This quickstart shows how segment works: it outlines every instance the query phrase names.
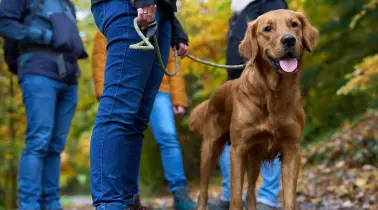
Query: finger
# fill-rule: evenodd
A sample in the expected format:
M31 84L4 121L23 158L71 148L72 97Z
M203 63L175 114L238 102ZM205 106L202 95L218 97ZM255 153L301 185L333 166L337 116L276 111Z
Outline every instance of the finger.
M155 10L156 12L155 6L152 5L148 7L148 22L150 23L154 21L155 19Z
M145 9L146 17L146 22L149 23L151 22L151 16L152 16L150 7L146 7Z
M179 53L182 59L184 57L186 52L185 53L185 48L181 46L180 45L179 52Z
M144 20L145 24L149 22L147 20L148 18L148 11L149 10L145 9L143 11L143 22Z
M137 20L138 25L142 26L146 26L147 24L145 19L144 18L144 13L143 15L144 11L142 10L138 15L137 19L138 21Z
M147 17L146 23L147 22L149 24L151 24L154 20L155 18L154 17L150 12Z
M181 43L179 43L178 46L178 52L179 56L182 56L183 51Z
M138 14L137 15L137 19L139 25L142 20L143 8L138 8L137 12Z
M184 47L184 53L183 57L186 57L188 54L188 45L185 44Z
M186 52L188 49L188 45L184 43L181 43L183 48L185 49Z

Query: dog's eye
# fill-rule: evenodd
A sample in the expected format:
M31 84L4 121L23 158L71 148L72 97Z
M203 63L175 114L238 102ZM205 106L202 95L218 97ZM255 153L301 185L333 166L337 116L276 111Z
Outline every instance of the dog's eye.
M291 27L296 28L298 25L298 23L296 22L292 22L291 25Z
M264 29L265 32L270 32L272 30L271 26L266 26Z

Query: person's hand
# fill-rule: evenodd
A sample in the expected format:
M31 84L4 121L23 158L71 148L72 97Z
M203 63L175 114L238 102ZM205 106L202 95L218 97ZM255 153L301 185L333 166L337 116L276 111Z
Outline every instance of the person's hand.
M177 116L181 116L185 115L186 111L186 108L182 106L173 106L173 110L175 115Z
M143 8L138 8L137 11L138 15L137 16L137 22L139 26L145 27L152 23L155 19L156 9L156 5L150 5Z
M174 49L178 51L178 55L182 58L183 58L188 55L188 45L184 43L181 43L177 44L175 47L174 45Z

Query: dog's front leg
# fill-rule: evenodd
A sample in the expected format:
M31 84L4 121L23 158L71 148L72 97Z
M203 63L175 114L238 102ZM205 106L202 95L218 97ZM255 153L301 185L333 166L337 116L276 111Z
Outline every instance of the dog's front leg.
M261 163L261 162L256 160L253 156L253 154L248 154L247 164L246 166L248 178L248 189L247 194L248 210L256 210L256 192L255 194L256 182L260 171Z
M243 205L242 200L242 190L244 177L245 167L245 157L242 145L234 144L232 144L230 148L231 180L231 202L230 209L233 210L241 210Z
M283 192L284 210L296 210L296 188L298 176L300 165L300 144L285 144L280 147L282 147L282 165L281 169L282 181Z

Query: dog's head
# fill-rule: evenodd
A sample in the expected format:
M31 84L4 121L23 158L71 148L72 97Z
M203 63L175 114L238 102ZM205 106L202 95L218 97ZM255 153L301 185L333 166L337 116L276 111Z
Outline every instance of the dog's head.
M249 23L246 34L239 46L239 52L249 60L255 60L257 56L261 56L261 58L269 63L273 68L277 69L281 73L297 71L298 65L298 61L302 57L304 49L311 52L317 43L318 31L312 26L304 15L300 13L288 10L276 10L264 14L254 21Z

